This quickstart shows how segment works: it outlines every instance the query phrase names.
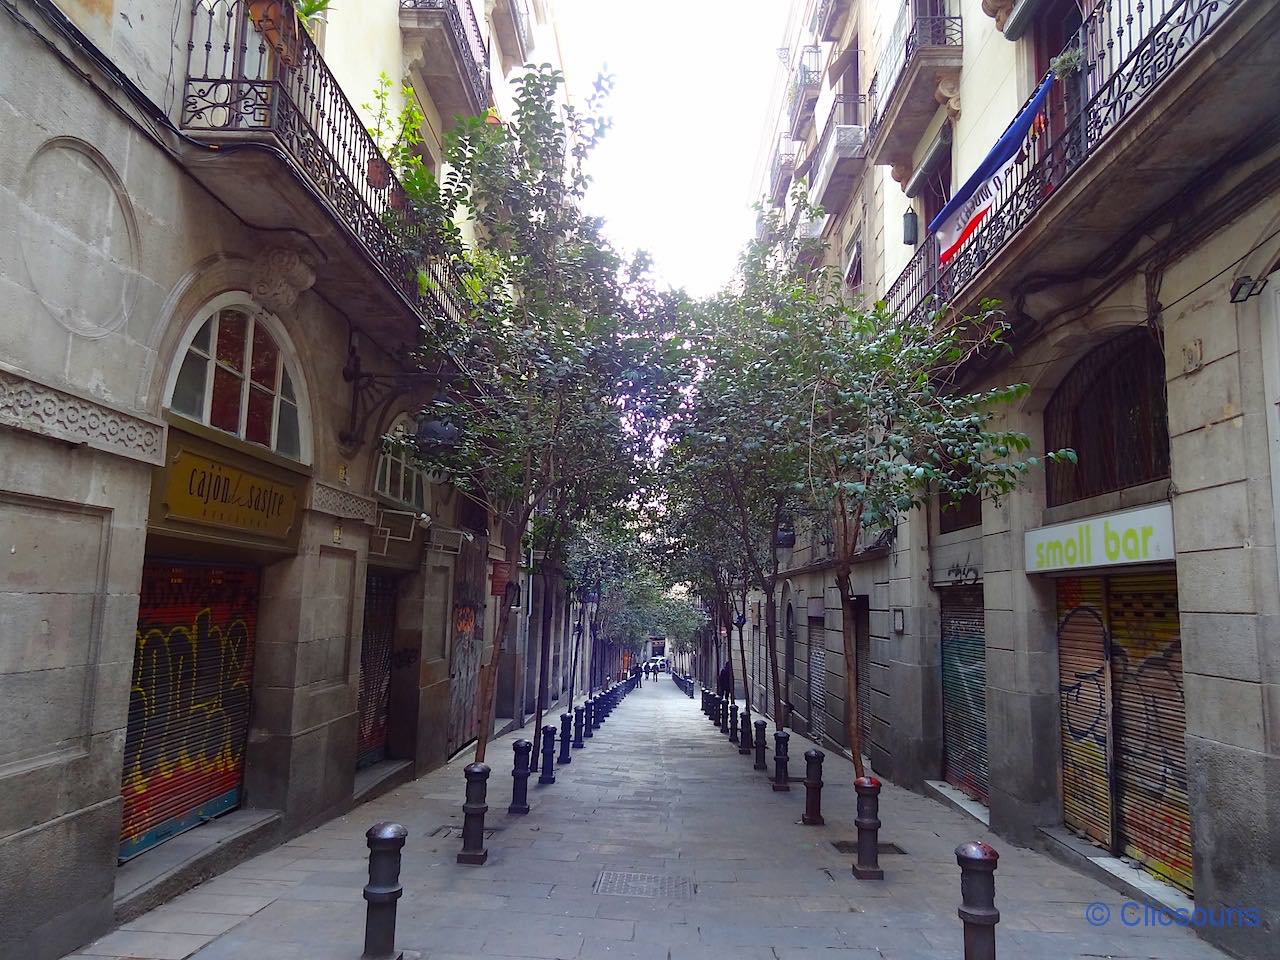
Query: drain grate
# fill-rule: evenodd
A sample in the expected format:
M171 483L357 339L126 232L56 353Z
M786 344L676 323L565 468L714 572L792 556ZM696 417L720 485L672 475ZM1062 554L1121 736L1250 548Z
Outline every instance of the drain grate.
M906 855L906 851L895 843L882 841L878 845L878 855ZM838 851L844 854L856 855L857 849L856 841L846 840L832 842L833 847Z
M690 899L693 894L693 885L689 879L667 875L658 875L612 871L602 871L597 879L593 892L598 895L674 899Z
M449 838L458 839L462 838L462 825L441 825L427 835L430 837L445 839ZM496 828L486 828L484 831L484 839L491 839L495 833Z

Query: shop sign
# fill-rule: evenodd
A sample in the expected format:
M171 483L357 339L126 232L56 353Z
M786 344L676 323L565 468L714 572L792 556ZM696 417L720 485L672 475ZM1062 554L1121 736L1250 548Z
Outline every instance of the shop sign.
M1175 555L1171 504L1164 503L1045 527L1025 532L1025 565L1028 573L1173 561Z
M507 561L492 561L492 568L490 596L503 597L511 578L511 563Z
M275 539L287 539L293 526L298 500L295 488L260 475L184 449L170 463L167 473L165 507L166 517L252 533Z

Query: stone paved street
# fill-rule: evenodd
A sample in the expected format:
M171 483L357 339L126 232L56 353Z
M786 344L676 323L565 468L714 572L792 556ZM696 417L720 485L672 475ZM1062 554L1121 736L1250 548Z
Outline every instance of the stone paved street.
M489 863L479 869L455 864L459 840L439 834L461 823L462 759L238 867L81 950L76 957L223 960L356 960L362 949L367 852L363 832L378 819L396 820L408 826L397 946L435 960L475 957L791 960L950 960L962 957L958 870L952 852L960 841L985 838L1000 850L997 889L999 954L1005 958L1147 958L1191 960L1226 957L1183 929L1092 926L1083 918L1086 905L1099 900L1118 912L1122 896L1034 852L1010 846L967 817L929 799L885 786L881 840L898 844L906 853L882 857L883 883L857 882L850 874L851 856L837 852L831 842L855 837L850 765L828 757L824 798L825 827L802 827L803 787L776 794L666 676L634 692L549 786L530 787L532 813L509 817L511 734L491 746ZM602 871L620 871L690 881L655 898L594 893ZM808 745L795 736L791 753L798 758Z

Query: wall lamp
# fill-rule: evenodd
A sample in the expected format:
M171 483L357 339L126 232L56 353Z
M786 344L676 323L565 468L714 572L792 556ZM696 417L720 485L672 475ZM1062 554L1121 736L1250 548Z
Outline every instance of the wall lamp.
M916 246L918 242L918 215L914 209L909 209L904 213L903 220L903 241L905 245Z
M1264 277L1256 280L1247 275L1239 277L1233 282L1230 292L1230 303L1242 303L1255 296L1261 294L1268 282L1268 278Z

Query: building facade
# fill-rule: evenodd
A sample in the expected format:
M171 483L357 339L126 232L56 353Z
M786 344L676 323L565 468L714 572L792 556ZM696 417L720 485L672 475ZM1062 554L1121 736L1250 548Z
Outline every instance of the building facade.
M800 523L779 600L779 665L796 727L843 746L846 698L860 697L865 749L877 773L909 787L978 801L995 830L1113 876L1134 863L1165 883L1169 903L1259 909L1263 924L1201 931L1243 957L1269 957L1280 916L1280 813L1271 797L1280 767L1277 517L1280 453L1276 270L1280 256L1279 138L1274 116L1249 92L1277 67L1273 3L1016 1L921 0L885 5L829 0L796 5L760 183L768 201L790 210L789 191L800 182L826 215L790 228L826 239L828 263L843 272L850 298L883 299L903 314L947 304L966 312L995 297L1010 325L1011 351L968 373L970 387L1029 383L1029 395L1002 417L1042 449L1074 448L1078 467L1052 466L1002 502L936 503L866 548L855 581L862 598L856 630L861 690L845 691L840 605L830 572L831 538L820 518ZM757 708L772 709L758 597L748 605L749 664Z
M371 794L438 765L478 736L475 683L494 641L496 598L510 576L522 578L525 596L498 668L498 724L524 724L536 697L540 587L500 563L505 532L492 517L383 446L382 436L415 432L440 379L405 358L424 326L460 315L455 280L438 267L426 293L394 237L406 226L398 183L367 129L379 75L405 80L425 117L423 161L439 172L442 138L456 116L511 108L507 77L530 58L555 59L554 24L545 0L398 0L336 5L325 20L302 24L289 0L200 0L163 9L134 1L18 0L0 25L0 223L0 289L11 306L0 326L0 708L8 729L0 777L0 956L58 957L242 855L343 811ZM589 677L590 649L574 658L562 584L553 626L551 696Z

